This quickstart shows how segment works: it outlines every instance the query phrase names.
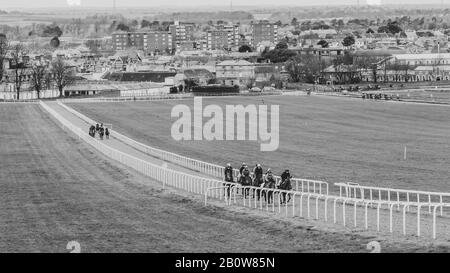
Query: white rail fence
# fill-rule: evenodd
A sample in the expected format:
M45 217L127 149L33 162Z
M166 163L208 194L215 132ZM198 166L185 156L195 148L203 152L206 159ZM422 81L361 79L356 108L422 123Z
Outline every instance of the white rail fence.
M140 151L161 159L210 176L222 179L224 176L225 167L214 164L205 162L180 155L159 149L155 148L149 146L134 140L115 131L110 135L113 137ZM294 178L292 180L293 186L296 191L317 193L320 194L329 194L329 187L327 182L314 180ZM90 124L95 124L99 123L59 101L58 104L81 119ZM239 174L239 170L234 169L234 177L237 178ZM278 176L274 176L278 184L282 178Z
M142 97L102 97L94 98L72 99L64 99L60 100L66 103L92 103L99 102L97 103L108 102L119 102L142 101L147 101L168 100L172 100L192 98L193 97L192 93L187 93L189 94L172 94L158 95L154 95Z
M37 92L38 91L21 91L19 95L19 100L36 100L38 99ZM59 90L41 90L40 93L40 99L49 98L55 98L59 97ZM0 100L17 100L17 92L15 91L0 91Z
M213 197L221 200L225 200L227 205L236 204L251 208L270 212L283 215L286 217L302 217L308 219L330 221L335 224L339 222L344 226L347 226L350 218L354 228L360 227L368 231L370 222L378 232L382 231L382 226L385 225L385 230L391 233L396 232L403 235L414 234L419 237L422 236L422 227L427 226L431 226L430 230L432 239L437 239L437 230L439 226L441 231L448 237L448 222L442 225L437 225L438 214L436 209L450 208L450 204L437 203L427 204L422 204L403 202L394 202L373 200L373 201L329 195L325 195L310 193L287 191L276 189L259 188L250 186L243 186L233 183L222 182L225 186L207 188L204 193L206 206L208 197ZM432 216L422 214L422 207L429 206L432 210ZM282 195L291 200L291 202L282 203ZM272 195L272 203L267 202L268 195ZM414 213L408 213L410 207L415 207ZM384 205L389 208L387 212L381 209ZM401 211L397 212L394 207L401 206ZM369 221L369 214L372 214L372 218L376 220ZM410 224L415 216L415 225ZM237 192L241 192L240 198L238 198ZM243 195L247 195L248 199L244 198ZM351 209L349 214L346 212ZM423 222L427 219L428 223ZM407 227L409 227L409 233Z
M407 212L409 207L416 207L416 235L421 236L422 226L429 227L431 238L437 238L438 230L445 233L446 239L448 230L441 222L448 219L440 217L438 222L437 209L450 208L450 204L444 203L438 203L422 204L407 202L368 200L308 192L290 191L242 186L238 184L192 175L169 169L165 167L150 163L115 149L88 135L85 131L75 126L50 107L41 101L40 105L64 126L72 131L78 138L83 140L105 155L157 181L162 182L163 187L168 186L184 190L191 193L205 195L205 203L207 204L208 197L226 201L227 205L242 203L243 206L261 210L269 211L286 216L297 217L304 217L312 219L329 221L332 219L334 223L340 222L347 227L347 209L352 207L353 215L353 226L357 227L359 223L364 222L363 228L369 229L369 224L375 225L377 230L381 231L383 225L389 222L388 230L392 233L397 229L403 234L407 234L412 225L406 221L410 220L413 213ZM432 217L426 216L422 217L421 210L424 205L432 208ZM370 206L376 206L376 219L375 223L367 216L375 211ZM386 211L379 210L383 204L390 207L389 214L386 222ZM403 207L402 214L394 211L395 205ZM284 194L286 198L290 197L291 201L283 204L281 200ZM266 201L270 194L272 198L272 204ZM364 214L360 213L359 207L364 207ZM332 218L330 216L330 204L332 208ZM424 220L430 221L425 224Z
M4 101L0 101L0 104L14 103L29 104L38 104L39 102L35 100L8 100Z
M406 190L387 188L367 186L363 186L355 183L335 183L334 185L339 188L339 194L342 198L343 196L353 198L370 201L391 201L399 203L401 202L421 204L429 207L429 213L431 213L432 207L430 204L439 203L450 203L450 193L434 192L410 190ZM443 207L441 207L440 212L441 216L443 216Z

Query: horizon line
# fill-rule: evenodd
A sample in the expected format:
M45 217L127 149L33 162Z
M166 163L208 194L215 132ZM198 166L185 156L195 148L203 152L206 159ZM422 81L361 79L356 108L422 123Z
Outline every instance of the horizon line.
M450 3L441 3L438 2L434 3L413 4L411 3L406 4L390 3L383 3L379 5L370 5L366 3L359 4L296 4L289 4L281 5L271 4L249 5L237 5L233 4L233 8L245 7L246 8L252 8L277 7L281 8L298 7L321 7L325 6L340 7L380 7L411 6L434 6L439 7L446 6L450 6ZM108 6L94 6L86 5L72 6L61 4L63 5L52 6L48 6L24 7L20 7L8 6L0 8L0 10L18 11L14 9L22 9L26 10L41 9L51 8L56 9L73 9L92 8L96 8L109 9L113 10L115 8ZM206 8L211 7L223 7L229 10L229 5L223 4L218 5L194 4L187 4L179 5L175 4L167 5L150 5L122 6L116 6L116 9L137 8L169 8L176 7L180 8L185 7L202 7Z

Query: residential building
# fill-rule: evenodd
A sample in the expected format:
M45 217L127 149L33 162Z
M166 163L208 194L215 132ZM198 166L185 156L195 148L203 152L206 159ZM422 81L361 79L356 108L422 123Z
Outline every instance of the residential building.
M270 86L278 81L283 81L282 71L286 70L284 69L286 68L282 65L278 64L259 64L261 65L256 65L254 69L255 76L255 80L254 85L258 87L262 88L266 86Z
M112 34L113 40L113 46L114 50L124 50L131 47L140 50L142 50L148 53L172 51L173 45L172 40L172 36L170 33L161 31L140 31L138 32L117 32Z
M213 73L212 73L206 69L200 68L196 68L192 69L186 69L182 71L175 75L174 80L174 85L177 86L182 85L184 90L184 87L186 87L186 81L190 81L194 82L199 85L206 85L210 83L210 81L214 79L214 77Z
M275 24L271 23L268 21L261 21L256 23L252 23L251 28L252 38L251 45L254 47L258 46L259 43L264 42L268 42L275 43L275 45L278 41L278 26Z
M228 60L220 63L216 65L216 78L218 82L222 84L231 86L238 85L245 85L254 80L255 76L255 65L247 61L241 60Z
M392 63L396 63L404 65L417 66L423 66L446 65L450 65L450 53L431 53L429 54L394 54L390 62Z
M215 27L215 29L207 31L206 39L207 45L207 50L223 49L230 50L234 47L239 46L240 42L239 26L231 24L226 25L222 24Z
M227 31L223 30L212 30L207 32L207 49L209 50L213 50L220 49L218 50L226 49L230 49L229 39L228 35L230 34Z
M201 45L194 41L181 41L176 44L176 52L179 53L185 51L191 51L201 49Z
M172 48L177 48L177 46L181 43L185 41L193 41L194 37L195 25L191 23L182 23L178 21L175 21L173 25L169 26L169 32L171 33L172 39L172 44L173 42Z
M374 44L375 48L379 49L383 49L392 47L396 47L398 44L396 39L394 38L386 38L375 42Z
M229 25L220 25L216 28L219 30L222 30L227 32L228 34L228 41L229 47L237 46L239 45L241 36L240 35L239 25L231 24L227 24Z

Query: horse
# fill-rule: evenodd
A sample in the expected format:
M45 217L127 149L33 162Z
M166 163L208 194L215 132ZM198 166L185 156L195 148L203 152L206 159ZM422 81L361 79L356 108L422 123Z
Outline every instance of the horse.
M91 137L95 137L95 126L91 126L89 130L89 134Z
M227 166L224 172L225 176L224 180L228 183L224 183L224 185L227 189L227 192L229 198L230 196L231 187L232 187L230 183L234 183L233 176L233 170L231 166Z
M255 175L254 180L253 178L252 186L259 188L264 184L264 182L262 177L263 176ZM255 193L256 191L257 199L260 200L260 189L256 189L253 194L253 198L255 197Z
M274 189L276 188L276 184L275 180L272 175L267 175L264 182L263 187L265 189ZM273 199L273 191L264 190L264 197L266 201L267 201L269 205Z
M286 191L290 191L292 190L292 186L291 182L290 177L289 177L282 181L278 187L280 189ZM281 204L288 203L291 199L291 195L285 192L284 191L281 195ZM288 195L288 200L286 200L286 195Z
M240 176L239 181L239 182L243 187L252 186L252 179L249 174L247 174ZM246 198L249 194L249 188L248 188L244 190L244 198Z

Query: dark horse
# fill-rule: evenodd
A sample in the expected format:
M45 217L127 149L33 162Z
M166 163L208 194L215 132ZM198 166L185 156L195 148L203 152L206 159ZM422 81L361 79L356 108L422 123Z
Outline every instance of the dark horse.
M266 190L264 190L264 197L268 204L270 204L273 199L273 191L271 190L275 189L276 182L272 174L268 174L267 176L266 174L265 181L263 187L264 189L268 189Z
M278 187L281 190L290 191L292 190L292 186L291 182L290 177L289 177L282 181ZM291 200L291 196L289 193L283 192L281 195L281 204L283 204L287 203ZM286 194L287 196L289 198L286 198Z
M248 173L243 175L239 177L239 183L243 186L252 186L252 179ZM249 194L249 188L248 188L244 190L244 198L248 198L247 197Z
M253 178L252 186L254 187L261 188L264 183L264 181L262 175L255 175L254 180ZM255 198L255 193L256 195L258 200L260 200L260 189L255 189L253 192L253 198Z
M228 183L224 183L224 187L226 187L226 191L224 194L228 196L228 198L230 198L231 186L233 186L229 183L234 183L233 174L233 169L230 164L228 164L224 171L225 178L224 181Z
M95 126L91 126L89 130L89 134L91 137L95 137L96 129L95 131Z

